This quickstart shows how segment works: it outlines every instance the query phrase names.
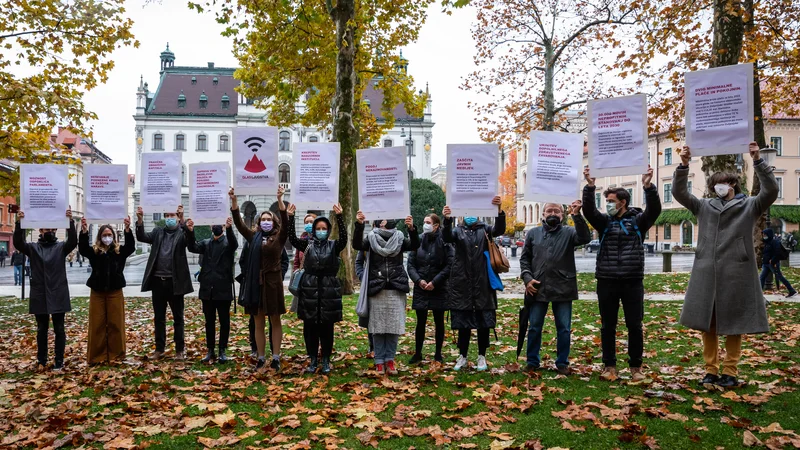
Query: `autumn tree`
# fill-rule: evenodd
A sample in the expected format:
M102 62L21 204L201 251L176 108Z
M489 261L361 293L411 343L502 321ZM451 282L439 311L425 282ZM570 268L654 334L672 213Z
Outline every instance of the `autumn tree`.
M505 233L510 235L514 234L517 221L517 149L511 149L506 160L506 164L499 176L501 203L501 208L506 214L506 228Z
M100 2L92 0L44 0L40 1L12 0L0 2L0 158L25 163L62 162L70 160L64 155L48 153L50 134L56 126L69 126L74 132L83 136L91 136L90 121L97 119L96 114L88 110L83 102L83 95L105 81L114 65L111 54L117 47L131 45L138 46L131 32L132 21L126 18L122 0L111 0ZM0 175L0 195L16 195L19 185L18 173Z
M603 57L610 56L609 49L620 46L615 31L618 27L635 23L638 15L626 0L603 0L596 2L587 2L580 0L475 0L470 3L478 9L477 22L472 32L476 47L475 63L479 68L465 78L462 88L484 95L487 100L480 104L469 104L478 117L481 135L485 140L512 143L520 136L527 136L532 129L553 130L559 128L566 130L563 113L571 107L585 103L587 98L600 97L605 91L603 79L592 69L599 69Z

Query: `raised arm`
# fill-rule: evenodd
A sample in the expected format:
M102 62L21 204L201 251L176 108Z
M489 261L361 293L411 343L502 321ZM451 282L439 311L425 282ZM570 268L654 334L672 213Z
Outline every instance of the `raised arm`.
M608 224L609 217L598 210L595 201L595 190L596 192L595 178L591 177L588 167L584 171L584 176L587 183L583 190L582 205L582 211L585 218L592 227L597 230L604 230Z
M368 250L368 246L364 240L364 231L365 227L364 222L364 216L362 212L358 210L356 223L354 225L354 234L352 242L352 248L356 250L363 251Z
M417 233L413 223L413 219L412 216L408 216L405 221L408 231L409 237L404 239L402 251L415 251L419 248L420 244L419 234Z
M281 226L279 232L279 241L282 246L286 246L285 245L288 239L289 231L289 226ZM290 219L284 206L284 209L280 209L280 217L283 224L289 225ZM294 226L293 221L291 226Z
M236 250L239 246L239 243L233 231L232 220L230 217L227 220L225 227L226 231L226 236L227 246L226 250L231 254L234 254Z
M135 245L136 242L132 231L129 226L125 228L124 235L125 242L124 243L120 250L120 254L125 258L126 258L133 254L135 251L136 246Z
M67 238L65 244L63 248L64 258L70 253L77 247L78 243L78 238L76 229L74 221L71 217L71 211L70 216L69 227L67 230Z
M779 193L777 181L773 172L773 168L767 165L766 161L761 158L757 151L754 160L754 171L760 182L761 186L759 193L752 200L754 206L755 217L759 217L767 211L776 200ZM751 156L755 152L751 151Z
M205 241L197 242L194 231L194 227L193 223L190 219L186 227L184 227L184 232L187 250L192 253L199 254L203 254L205 251Z
M24 215L21 211L18 215L17 220L15 224L15 228L12 239L15 248L19 250L23 255L29 255L29 250L27 242L25 240L25 231L21 228L20 221Z
M80 254L91 261L94 259L94 251L90 243L90 237L88 231L82 231L79 236L78 249Z
M290 205L287 212L289 216L289 220L287 225L288 231L288 239L291 245L297 250L301 252L305 252L307 248L309 241L301 239L296 236L296 230L294 218L295 212L295 205Z
M688 189L688 183L689 167L691 156L689 146L684 146L680 153L681 162L675 171L673 176L672 195L675 200L696 216L701 208L703 201L694 196Z
M151 244L153 243L154 235L153 231L149 232L145 232L144 228L143 219L143 211L141 206L137 208L136 217L136 239L140 242Z
M572 216L574 224L574 228L575 232L573 240L573 246L577 247L588 244L592 240L592 236L588 226L584 218L579 214Z
M335 250L337 254L344 250L347 246L348 242L347 227L346 227L342 213L335 214L335 220L338 232L338 237L336 241Z
M240 234L243 236L245 240L249 242L254 238L255 232L251 229L246 226L242 220L238 207L237 205L236 208L231 210L231 214L233 223Z
M504 211L500 211L494 222L494 224L491 230L491 235L494 237L502 236L505 232L506 228L506 216Z

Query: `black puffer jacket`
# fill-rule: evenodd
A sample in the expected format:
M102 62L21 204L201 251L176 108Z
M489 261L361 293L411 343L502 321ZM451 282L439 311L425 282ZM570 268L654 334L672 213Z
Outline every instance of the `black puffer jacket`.
M369 257L368 295L374 295L385 289L398 291L406 293L410 292L408 278L403 262L403 252L416 251L420 245L418 234L411 229L408 238L405 238L400 252L392 257L384 257L375 252L370 250L370 244L368 239L364 237L364 224L356 222L354 228L353 249L366 251L365 257Z
M596 279L643 279L645 255L643 241L647 232L655 222L661 211L661 206L656 185L652 184L649 189L644 189L646 205L645 211L638 208L631 207L620 217L613 218L597 210L595 203L595 186L584 186L582 208L585 218L600 235L601 244L597 254L596 273Z
M125 237L125 244L119 247L119 252L113 251L98 253L95 252L94 248L90 245L88 232L79 234L79 250L81 255L90 261L92 269L91 274L86 284L90 289L100 292L109 292L121 289L126 286L126 281L123 273L126 264L126 260L135 250L135 242L132 230L127 230L124 235Z
M312 235L307 239L296 238L295 223L292 216L289 221L289 239L293 247L298 251L304 252L303 266L304 274L300 283L300 293L297 313L300 320L310 320L316 322L338 322L342 320L342 291L340 282L337 276L340 265L339 253L347 247L347 232L341 213L335 216L339 233L338 239L334 240L328 239L320 240ZM333 231L330 221L324 217L318 217L313 224L315 231L318 223L326 223L329 233Z
M452 246L444 242L440 231L421 235L419 249L415 252L409 252L407 264L408 274L414 285L412 308L416 310L446 310L447 281L450 274L450 267L452 262L453 252ZM424 289L418 284L422 280L433 283L434 289L430 291Z
M187 242L187 248L191 253L199 254L202 259L199 277L200 285L198 296L201 300L223 301L233 301L233 271L235 252L238 247L238 241L233 231L233 227L227 227L224 234L217 239L210 238L197 242L193 231L185 230L185 235Z

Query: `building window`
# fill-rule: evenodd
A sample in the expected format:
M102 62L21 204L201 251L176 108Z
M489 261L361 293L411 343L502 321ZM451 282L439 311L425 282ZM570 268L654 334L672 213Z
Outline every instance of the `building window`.
M286 152L291 151L290 144L290 140L291 136L288 131L281 131L279 134L279 150Z
M523 162L527 161L528 155L528 148L527 144L523 144Z
M598 209L601 205L601 200L602 196L601 193L596 193L595 196L595 200L596 206Z
M778 183L778 198L783 198L783 190L782 192L783 185L782 180L783 182L783 177L776 177L776 179Z
M667 165L671 165L672 163L672 148L666 148L664 151L664 164Z
M526 172L523 172L523 186L527 186L527 176Z
M219 138L219 151L226 152L230 151L229 142L229 137L226 135L221 135Z
M185 108L186 104L186 98L182 90L180 94L178 97L178 108Z
M527 223L528 217L528 209L526 204L524 207L523 205L523 217L526 223Z
M157 133L153 135L153 150L162 150L164 149L163 144L163 135L159 133Z
M198 135L197 142L197 151L206 151L208 150L207 141L207 136L202 134Z
M185 145L185 135L183 134L177 134L175 138L175 149L183 151L186 150Z
M663 198L664 196L664 202L667 203L672 202L672 193L671 191L672 187L671 183L665 183L663 189L664 189L664 193Z
M651 152L648 151L648 164L651 164Z
M199 99L199 105L200 109L205 109L207 108L208 98L205 93L204 90Z
M665 224L664 227L664 239L666 240L670 240L671 238L671 225L669 224Z
M186 170L186 166L184 165L182 165L181 170L181 178L182 186L188 186Z
M313 135L309 137L309 142L314 143L320 142L318 136L314 135Z
M157 221L161 220L162 214L160 213L153 213L152 218L153 216L153 221Z
M393 142L392 139L384 139L383 143L383 147L385 148L389 148L393 146Z
M282 183L290 183L290 167L287 163L283 163L279 165L279 182Z
M775 148L777 151L777 156L782 156L782 137L771 137L770 140L770 147Z
M191 83L192 85L196 85L197 84L197 80L196 77L192 77L191 79Z
M213 85L217 86L219 81L217 77L214 77L212 80Z
M629 207L635 204L635 200L634 195L633 188L628 188L625 190L627 190L630 196L630 201L628 205L627 206Z

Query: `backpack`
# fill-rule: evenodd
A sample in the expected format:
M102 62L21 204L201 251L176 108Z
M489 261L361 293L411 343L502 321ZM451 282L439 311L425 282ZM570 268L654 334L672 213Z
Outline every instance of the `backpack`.
M790 250L791 249L787 248L787 245L783 239L781 239L778 246L777 253L778 258L782 261L784 260L788 260L790 257Z
M633 228L639 239L640 243L643 243L642 235L638 227L638 225L635 219L630 217L628 218L624 218L621 220L609 220L606 227L602 233L600 241L601 248L606 235L609 231L611 227L614 223L619 223L621 230L627 235L630 233L625 225L627 223L631 224Z

